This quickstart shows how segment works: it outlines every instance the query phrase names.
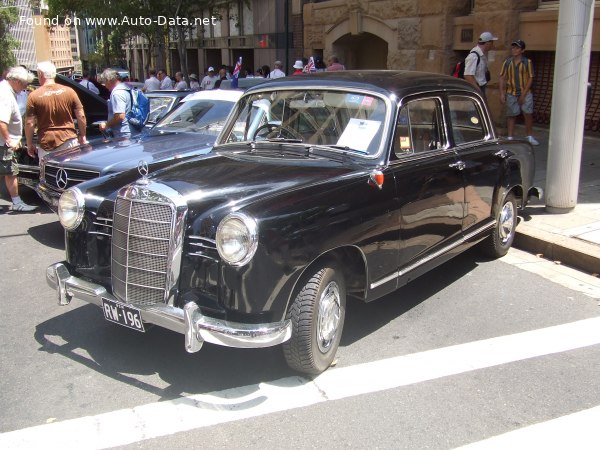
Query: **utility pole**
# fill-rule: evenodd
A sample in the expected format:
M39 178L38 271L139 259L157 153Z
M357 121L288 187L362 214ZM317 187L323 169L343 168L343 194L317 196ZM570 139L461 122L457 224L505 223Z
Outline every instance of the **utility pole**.
M594 15L594 0L560 1L559 8L556 57L554 77L546 184L546 211L555 214L567 213L573 210L577 204L584 126L587 88L591 49L592 28Z

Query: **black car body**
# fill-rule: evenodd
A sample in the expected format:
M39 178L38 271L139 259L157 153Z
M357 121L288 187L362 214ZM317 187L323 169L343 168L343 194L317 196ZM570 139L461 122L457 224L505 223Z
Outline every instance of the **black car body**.
M173 110L151 129L147 130L138 138L108 139L102 142L51 153L42 158L39 184L35 187L37 194L54 210L63 191L84 181L137 167L139 162L143 160L148 167L144 170L154 171L175 161L209 153L227 117L241 93L236 91L204 91L191 94L185 98L159 93L153 99L163 99L163 105L173 109L172 103L176 101L182 106Z
M141 331L149 322L184 334L188 352L198 351L204 341L234 347L260 347L283 343L284 356L291 367L307 374L325 371L335 356L343 328L347 295L369 302L391 292L476 243L496 258L505 254L511 245L517 223L517 208L525 206L533 189L534 157L529 143L497 139L483 98L464 80L427 73L380 71L356 72L348 71L278 79L250 89L238 102L210 157L182 162L116 190L120 183L115 177L102 183L89 182L64 193L58 210L66 233L67 260L48 267L47 282L58 291L60 305L75 297L101 306L106 319ZM262 124L257 128L248 126L258 115Z

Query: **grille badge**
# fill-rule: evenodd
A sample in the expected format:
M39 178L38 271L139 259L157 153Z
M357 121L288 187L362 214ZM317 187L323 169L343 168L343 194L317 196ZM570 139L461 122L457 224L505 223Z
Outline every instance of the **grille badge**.
M68 175L65 169L61 168L57 170L56 177L56 184L58 188L65 190L68 184Z

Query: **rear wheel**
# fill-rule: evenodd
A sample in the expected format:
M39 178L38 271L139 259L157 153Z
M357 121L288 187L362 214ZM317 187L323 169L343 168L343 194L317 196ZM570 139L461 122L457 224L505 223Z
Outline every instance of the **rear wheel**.
M332 364L339 345L345 317L346 297L345 281L341 272L334 267L322 267L311 275L301 288L288 312L287 317L292 322L292 337L283 344L284 356L289 366L293 369L303 373L312 374L318 374L324 371Z
M517 210L516 201L513 193L509 193L505 198L496 214L496 224L491 235L483 242L483 251L489 256L493 258L498 258L504 256L511 247L514 240L517 221Z

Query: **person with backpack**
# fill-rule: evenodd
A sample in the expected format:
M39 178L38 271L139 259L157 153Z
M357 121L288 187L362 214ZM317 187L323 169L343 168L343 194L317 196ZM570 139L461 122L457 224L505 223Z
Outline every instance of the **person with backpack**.
M108 116L107 121L100 123L100 130L103 132L110 130L114 138L129 137L137 131L131 128L127 116L131 113L133 102L130 89L126 84L122 83L119 75L115 69L105 69L99 77L100 82L110 91L110 96L108 104Z
M522 112L524 117L527 139L532 145L536 146L540 143L532 136L533 112L533 96L531 90L534 74L533 69L533 65L530 59L524 56L526 45L523 40L519 39L511 43L511 56L504 61L500 74L499 84L500 96L500 102L506 105L507 127L508 139L512 139L517 116Z
M480 34L477 46L474 47L466 58L464 68L464 79L477 88L485 100L486 98L486 86L490 79L489 75L487 54L494 44L494 41L499 40L492 33L487 31Z

